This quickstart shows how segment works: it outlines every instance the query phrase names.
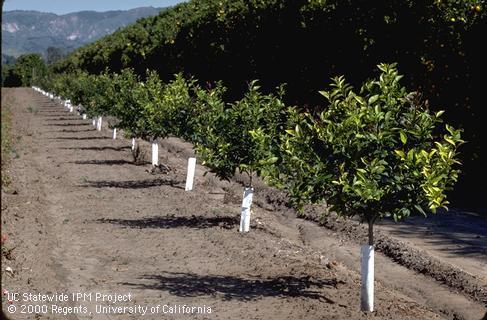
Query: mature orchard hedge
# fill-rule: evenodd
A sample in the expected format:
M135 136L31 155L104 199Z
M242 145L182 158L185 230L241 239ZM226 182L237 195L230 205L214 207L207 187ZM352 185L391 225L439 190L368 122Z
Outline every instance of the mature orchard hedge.
M53 67L54 72L69 72L81 69L96 74L108 68L115 73L126 67L132 68L143 77L146 69L156 70L165 82L176 72L183 72L205 81L222 80L228 88L228 99L241 97L251 79L259 79L262 87L267 90L286 82L286 102L315 107L322 102L317 92L330 77L345 74L351 83L356 85L370 76L370 72L378 62L397 62L405 74L404 84L424 94L433 109L446 109L445 120L465 130L464 136L468 143L461 149L464 166L457 193L454 197L457 205L471 205L487 191L487 150L480 147L487 138L487 131L483 126L481 113L485 103L484 93L487 50L479 44L485 36L486 27L485 0L434 0L427 1L395 0L386 2L341 0L328 1L320 0L198 0L182 4L163 12L159 16L142 19L137 23L76 51Z
M40 54L33 53L21 55L17 58L16 63L12 65L2 64L2 87L12 87L27 86L31 85L41 78L45 77L47 70L47 68Z

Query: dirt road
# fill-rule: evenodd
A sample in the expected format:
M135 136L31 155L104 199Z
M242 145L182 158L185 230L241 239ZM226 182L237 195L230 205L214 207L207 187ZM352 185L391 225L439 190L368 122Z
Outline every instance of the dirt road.
M8 168L12 183L2 190L2 231L8 238L4 246L12 252L2 258L2 289L14 293L69 294L68 301L55 304L65 308L52 309L53 303L8 302L5 295L2 301L3 311L13 304L18 309L8 316L14 319L139 319L146 309L144 317L158 319L400 319L481 319L486 311L484 305L450 289L428 277L405 268L378 254L376 260L376 310L372 315L359 312L359 246L329 230L285 212L277 212L260 200L254 206L250 234L241 235L238 231L242 187L237 183L221 182L210 174L204 175L205 168L197 166L195 191L184 192L188 145L173 138L162 144L160 159L172 169L168 174L150 174L150 164L133 165L129 140L112 140L109 130L95 131L90 121L70 113L29 88L2 89L2 105L10 100L15 154ZM22 304L49 305L48 312L21 314ZM108 301L115 294L128 301ZM87 293L78 300L74 301L73 293Z

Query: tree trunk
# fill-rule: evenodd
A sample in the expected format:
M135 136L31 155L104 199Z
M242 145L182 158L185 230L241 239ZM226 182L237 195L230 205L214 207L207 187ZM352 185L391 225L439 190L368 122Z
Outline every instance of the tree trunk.
M374 309L374 248L373 227L375 220L375 216L368 216L368 245L363 245L361 249L361 310L363 311L372 312Z
M371 246L375 245L374 244L374 239L373 230L374 220L376 219L370 218L369 217L368 224L368 244Z

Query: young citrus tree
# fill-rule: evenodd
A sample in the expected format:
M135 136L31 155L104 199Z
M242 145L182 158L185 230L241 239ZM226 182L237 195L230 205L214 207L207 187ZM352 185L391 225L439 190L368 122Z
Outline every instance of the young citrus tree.
M377 67L381 72L379 78L367 81L358 93L340 77L334 79L329 90L319 92L327 99L327 105L322 111L299 113L294 110L290 116L294 123L281 139L280 161L275 164L280 170L269 171L273 181L278 181L282 187L288 188L297 204L326 202L338 214L344 216L359 216L362 221L368 224L368 248L362 249L363 263L372 269L372 276L363 270L362 309L372 311L373 307L373 253L373 224L382 217L391 217L396 221L409 216L414 210L424 214L428 210L435 213L438 208L447 208L446 191L452 188L458 177L457 147L461 144L460 131L446 125L446 133L440 137L437 126L442 112L433 113L429 110L427 101L422 102L417 92L408 92L399 83L401 78L394 64L381 64Z
M221 118L225 113L226 104L223 99L226 89L221 83L217 83L216 87L212 88L203 89L199 87L194 88L196 98L193 109L193 116L188 123L191 128L191 134L188 139L193 143L196 153L199 154L202 159L207 159L211 161L210 151L218 148L219 142L217 138L215 138L220 130L220 123L225 122ZM224 175L220 178L225 179Z
M138 163L140 156L140 149L136 141L137 138L146 138L146 122L143 117L145 116L145 101L140 94L146 90L145 84L139 78L132 69L127 68L118 73L111 75L112 82L108 89L107 94L113 95L113 105L109 114L113 116L112 125L114 128L123 129L124 136L132 140L132 153L134 157L134 162Z
M237 170L241 173L246 173L249 177L249 187L252 187L252 178L254 174L260 175L263 165L269 161L261 145L252 137L255 132L264 131L268 133L282 126L281 120L285 107L282 98L284 91L281 86L277 95L271 94L266 95L261 93L256 81L252 81L245 96L240 100L228 105L221 100L224 90L221 86L207 92L203 91L198 95L199 99L207 99L207 109L199 115L199 126L198 130L201 134L199 140L195 141L197 152L202 156L205 165L212 169L219 178L227 180L233 176Z
M155 71L149 71L144 82L139 82L133 89L133 100L137 110L137 115L136 124L138 136L144 139L151 141L153 154L152 159L153 165L158 165L158 140L163 139L171 135L180 135L185 133L184 125L185 126L186 115L190 109L192 104L192 99L190 96L190 89L192 81L187 81L180 75L176 75L174 79L167 83L163 83Z
M74 105L81 105L85 110L89 116L96 116L91 107L93 96L96 90L95 84L93 80L93 76L88 74L84 72L75 72L77 73L67 74L66 77L66 88L64 89L66 93L66 98L69 98Z
M159 138L163 138L167 136L169 132L168 119L166 110L163 107L163 94L164 84L160 79L156 72L152 71L148 71L147 76L145 81L140 83L135 87L134 92L136 102L140 107L140 115L138 118L140 133L141 138L150 141L154 141Z
M194 107L196 98L194 93L196 87L196 83L194 79L185 79L183 75L181 73L174 75L174 79L167 83L164 88L163 95L164 99L163 100L164 107L167 112L167 116L171 122L169 126L172 130L171 134L186 140L190 140L194 130L191 124L195 116Z
M105 73L98 75L88 75L85 80L86 96L85 98L86 102L84 105L86 108L86 113L88 116L96 119L96 124L97 130L101 130L102 126L102 117L109 115L112 110L114 101L114 96L109 93L112 84L112 80L109 74L105 72Z
M93 82L94 91L92 93L91 106L92 112L100 116L107 116L112 115L116 98L117 93L114 89L114 85L113 76L106 71L99 75L94 75L90 76L89 80Z
M141 137L141 131L139 128L139 119L142 113L143 105L139 104L136 99L134 93L140 84L139 79L132 69L124 69L118 74L114 74L112 77L112 85L109 92L114 95L114 102L111 114L117 119L116 127L123 129L126 137L133 138L137 138Z
M201 110L196 131L200 133L195 138L196 151L203 158L203 164L208 166L219 178L227 180L233 176L237 170L241 173L246 173L249 178L249 184L245 187L240 228L241 233L249 231L250 217L250 210L253 194L252 178L255 174L260 175L262 167L270 161L267 152L257 140L253 138L254 132L269 133L282 125L280 122L285 106L282 100L283 90L281 86L277 95L270 94L266 95L261 93L256 81L250 83L249 90L241 100L227 105L221 99L224 89L220 86L208 91L203 90L198 94L198 98Z
M45 83L43 86L44 90L53 92L64 99L69 99L70 94L69 89L70 91L70 83L71 79L67 75L63 73L64 74L54 74L50 75L50 81Z

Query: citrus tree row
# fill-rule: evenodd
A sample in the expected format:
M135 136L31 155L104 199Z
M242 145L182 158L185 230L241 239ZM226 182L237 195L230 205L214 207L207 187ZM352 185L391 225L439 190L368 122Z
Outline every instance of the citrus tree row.
M357 90L351 87L343 77L334 78L327 89L320 92L324 99L323 108L310 110L283 104L284 86L278 87L274 93L262 93L257 81L251 81L242 99L232 102L225 101L225 87L220 83L203 87L194 79L186 79L179 73L170 81L163 83L155 72L148 72L142 81L128 68L117 74L90 75L85 73L56 75L45 88L84 108L83 112L92 117L108 116L115 119L110 126L122 129L129 138L141 138L153 142L172 135L193 143L196 152L206 165L222 179L230 179L237 171L248 174L249 179L244 194L245 217L242 216L241 231L247 231L252 193L252 177L259 176L269 185L286 190L297 208L302 208L304 204L325 202L338 214L344 216L359 216L369 227L369 241L362 249L362 309L373 311L373 225L379 218L390 217L397 221L416 211L425 214L447 206L446 193L457 180L459 163L457 149L462 143L460 132L447 125L440 125L442 112L432 113L418 92L409 92L399 83L402 77L394 64L380 64L377 77L367 81Z

